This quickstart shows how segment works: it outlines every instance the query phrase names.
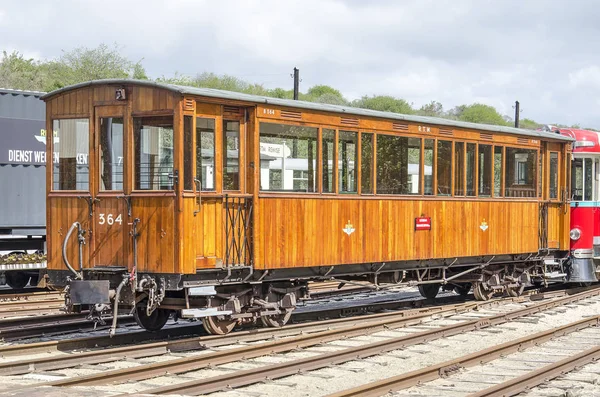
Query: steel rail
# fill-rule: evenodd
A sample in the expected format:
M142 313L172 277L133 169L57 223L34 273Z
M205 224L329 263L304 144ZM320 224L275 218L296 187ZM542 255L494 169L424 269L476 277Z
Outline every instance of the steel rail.
M249 370L230 373L211 378L162 387L142 392L146 394L188 394L195 395L218 391L223 389L243 386L269 379L281 378L303 371L313 370L361 358L375 355L400 348L508 322L514 319L580 300L599 295L600 288L548 302L534 304L529 307L502 314L460 323L351 348L307 358ZM44 386L100 385L125 381L141 380L166 374L178 374L235 361L311 346L333 340L360 335L358 327L348 327L341 330L333 330L307 335L292 339L268 342L260 344L179 359L145 365L74 378L45 383ZM394 328L394 324L384 321L374 325L376 330Z
M523 375L475 393L470 394L469 397L490 397L513 396L539 385L547 382L552 379L574 370L582 366L600 359L600 346L596 346L577 354L535 370Z
M408 314L414 315L420 311L429 312L467 303L475 303L475 299L468 299L458 296L451 296L442 299L430 300L395 300L363 304L332 309L328 308L293 313L292 318L293 322L302 324L289 324L280 329L261 328L248 331L238 331L225 336L202 336L203 341L210 341L212 346L219 346L218 341L223 341L225 345L235 339L250 341L269 338L269 335L276 337L296 335L304 330L305 322L314 322L319 319L319 325L325 325L341 323L345 321L354 321L372 316L390 314L386 313L371 314L387 310L409 309L404 311ZM58 340L0 347L0 357L69 350L82 349L92 347L103 347L160 340L165 339L196 335L203 332L196 322L175 327L171 326L152 333L142 330L118 334L112 338L107 335ZM546 292L529 297L521 297L498 299L479 303L486 304L495 304L508 300L519 302L535 297L539 299L557 296L560 292L563 296L567 291L560 291ZM5 321L36 321L35 317L0 319L0 332ZM50 315L43 318L55 317Z
M271 354L285 352L334 340L371 334L391 328L398 328L419 324L431 316L449 316L470 311L481 307L487 303L469 303L452 307L433 308L429 313L419 309L397 313L388 313L373 315L370 319L360 318L331 320L325 323L320 321L317 325L308 323L294 326L296 336L278 340L271 340L260 344L178 359L121 370L52 382L48 384L54 386L106 384L107 379L112 383L128 380L141 380L161 375L167 371L171 373L187 372L193 369ZM222 337L201 337L172 341L86 352L72 355L0 363L0 372L4 375L15 375L24 374L36 370L60 369L88 363L99 363L118 360L124 357L145 357L175 351L195 350L203 348L220 346L244 341L263 340L273 336L287 329L263 329L262 335L252 332L247 334L249 339L232 334Z
M0 306L1 306L7 303L11 303L19 301L22 302L29 302L37 300L43 300L49 297L51 298L56 296L57 299L60 298L61 293L57 291L50 291L38 290L32 289L32 292L18 292L4 293L0 293Z
M447 361L393 377L376 381L350 389L331 394L326 397L350 397L354 396L367 397L380 396L431 381L455 372L461 369L485 363L526 348L535 346L548 340L600 324L600 316L595 316L572 323L524 337L463 356L456 359ZM483 396L497 396L514 395L500 392L496 394L480 394ZM600 352L600 347L596 347L593 357L597 357ZM534 376L535 382L543 382L543 378ZM534 371L525 376L530 376ZM522 385L518 387L526 387Z

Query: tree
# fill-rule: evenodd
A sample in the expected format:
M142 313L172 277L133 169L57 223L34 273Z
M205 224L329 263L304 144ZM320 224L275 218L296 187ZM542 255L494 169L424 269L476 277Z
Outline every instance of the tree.
M27 59L21 54L15 51L9 54L5 51L3 51L0 63L0 87L27 90L40 91L44 90L45 80L47 79L47 75L41 72L40 63L31 58Z
M367 96L363 96L362 98L352 102L352 106L367 109L390 112L405 114L413 114L414 111L409 103L403 99L395 98L391 96L375 96L371 97Z
M349 105L348 101L344 98L340 91L326 85L317 85L310 88L306 94L301 95L301 99L303 100L320 103L339 105Z
M542 127L542 125L538 123L533 120L525 118L525 119L520 120L519 127L522 128L527 129L534 130L538 129Z
M465 106L464 110L460 114L458 117L459 120L469 122L485 124L500 125L507 125L502 115L497 112L496 109L491 106L477 103L471 105Z
M64 53L58 60L45 63L44 66L48 70L49 78L46 89L51 90L78 83L93 80L114 78L119 79L132 78L134 75L141 78L145 77L146 73L140 62L134 63L120 54L120 50L116 43L112 49L105 44L101 44L96 48L79 47Z
M419 115L433 117L444 117L445 115L443 108L443 105L439 102L435 101L431 101L431 102L422 106L416 113Z

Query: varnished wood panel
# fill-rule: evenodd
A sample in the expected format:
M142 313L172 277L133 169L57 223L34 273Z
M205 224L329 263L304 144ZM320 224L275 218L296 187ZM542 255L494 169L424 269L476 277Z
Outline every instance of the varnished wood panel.
M171 92L163 89L159 89L150 87L134 86L132 90L132 112L134 113L139 112L173 111L176 103L178 103L182 98L180 96L176 102L173 97L175 95Z
M199 209L196 199L192 197L184 197L184 228L183 232L184 254L184 258L182 268L182 272L187 274L196 272L196 269L209 268L214 268L219 266L223 263L224 257L224 240L225 232L223 204L221 198L202 198L201 211L194 216L194 211Z
M258 268L270 268L329 265L348 263L360 263L486 255L534 252L538 251L538 206L536 202L452 201L360 200L261 198L259 206L263 215L260 220L258 236L262 248ZM414 219L420 216L432 217L432 229L428 231L414 231ZM343 230L348 223L356 230L348 236ZM482 230L481 225L487 225L487 230Z
M171 273L175 272L174 258L175 244L174 215L174 197L171 195L152 197L136 196L132 197L132 215L140 220L138 227L139 236L138 239L138 270L141 271Z
M129 253L128 255L129 243L129 234L130 226L128 225L131 221L128 217L125 201L117 198L113 196L101 196L98 202L95 203L93 220L94 226L93 240L90 249L90 262L95 266L123 266L128 267Z
M80 222L85 231L86 245L83 246L83 264L85 268L89 267L89 240L91 227L87 202L76 197L49 197L46 204L47 208L48 220L47 229L48 269L55 270L67 270L62 260L62 247L69 229L74 222ZM78 270L79 256L79 249L77 235L77 230L75 230L70 237L67 247L67 257L72 266Z
M51 117L65 118L66 117L89 117L90 113L90 96L89 98L90 88L86 87L60 94L47 101L47 106L50 110L49 115Z

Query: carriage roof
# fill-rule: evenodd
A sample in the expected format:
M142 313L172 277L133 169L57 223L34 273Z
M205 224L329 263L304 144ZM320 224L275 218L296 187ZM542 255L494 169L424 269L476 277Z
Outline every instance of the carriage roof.
M130 84L168 90L183 95L191 95L247 102L251 103L272 105L327 112L406 121L427 124L431 124L480 130L547 139L567 141L571 141L575 139L557 133L538 130L532 130L493 125L473 123L435 117L402 114L345 106L317 103L298 100L283 99L208 88L202 88L161 83L143 80L123 79L105 79L85 82L69 86L51 92L41 97L45 100L64 92L95 85L123 85Z

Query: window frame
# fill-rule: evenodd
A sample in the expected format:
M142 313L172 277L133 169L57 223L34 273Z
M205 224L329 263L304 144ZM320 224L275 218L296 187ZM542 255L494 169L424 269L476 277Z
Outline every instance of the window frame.
M47 160L50 152L51 165L49 174L50 176L50 180L49 184L51 193L67 194L71 193L92 192L91 168L88 173L88 190L72 189L55 189L54 186L55 179L54 172L54 155L55 151L54 142L54 122L64 120L88 120L88 167L91 167L92 162L96 162L96 154L94 144L95 146L95 141L92 136L93 123L95 122L93 117L82 115L79 117L75 117L72 115L62 115L58 116L53 116L50 120L51 131L50 134L50 139L48 139L48 130L46 133L46 146ZM126 122L124 116L124 123ZM46 159L46 166L48 162Z

